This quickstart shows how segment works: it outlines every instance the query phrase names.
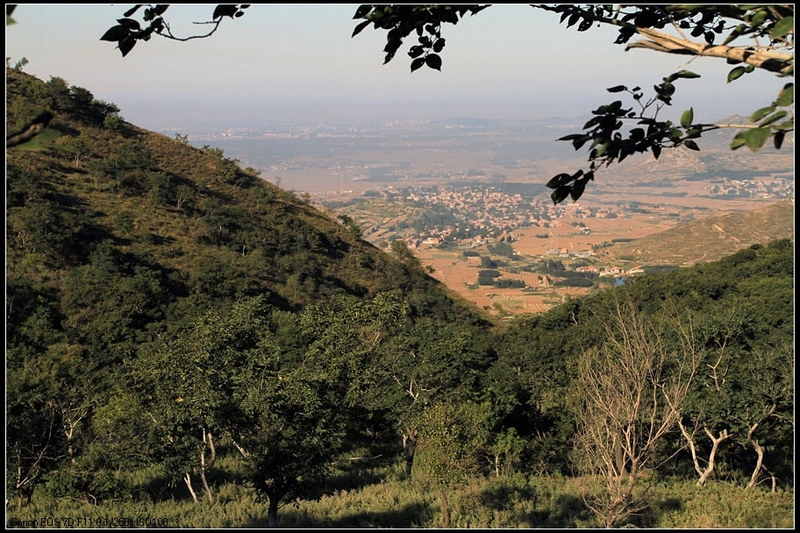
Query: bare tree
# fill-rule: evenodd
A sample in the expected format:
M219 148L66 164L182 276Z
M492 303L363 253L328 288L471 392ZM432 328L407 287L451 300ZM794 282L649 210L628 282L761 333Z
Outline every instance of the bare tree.
M598 348L587 350L580 358L576 392L579 429L575 448L588 474L600 476L605 486L604 490L583 496L585 503L604 523L604 527L613 527L648 506L637 489L637 482L654 469L660 460L655 449L660 439L673 429L678 419L677 407L684 401L703 355L695 339L690 316L684 312L663 312L658 315L645 315L639 312L631 301L615 299L606 315L597 317L604 340Z
M717 310L711 318L707 318L702 326L704 340L707 346L707 360L704 365L703 373L706 387L700 387L701 395L707 398L700 402L699 413L692 414L690 409L675 408L679 412L678 425L690 451L695 471L700 475L696 485L701 488L714 473L716 457L721 445L732 437L728 427L719 424L721 417L713 413L713 402L719 402L724 396L723 391L728 379L735 353L732 347L734 339L741 330L744 319L743 310L735 304L724 309ZM697 433L701 429L711 442L708 458L702 467L698 451L700 447ZM690 433L685 422L694 422L694 427ZM714 431L718 432L718 436L714 436Z

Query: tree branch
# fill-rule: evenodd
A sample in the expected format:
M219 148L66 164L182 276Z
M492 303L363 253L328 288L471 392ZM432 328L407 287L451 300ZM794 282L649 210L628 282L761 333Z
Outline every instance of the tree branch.
M626 52L633 48L644 48L666 53L680 54L722 58L737 62L742 62L763 69L785 75L790 75L793 71L794 55L777 52L719 45L702 44L672 36L649 28L637 28L636 33L648 39L630 43L626 48Z

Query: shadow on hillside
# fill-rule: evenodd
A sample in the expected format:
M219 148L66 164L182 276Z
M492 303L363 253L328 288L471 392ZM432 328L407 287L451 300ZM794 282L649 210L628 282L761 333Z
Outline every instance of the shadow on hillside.
M155 503L172 500L179 501L190 501L191 497L185 484L179 481L172 480L165 476L155 476L148 479L145 483L136 486L132 489L138 493L146 495L151 501Z
M594 517L579 496L561 495L552 504L552 508L528 512L520 512L515 520L521 526L537 528L541 527L550 528L571 528L578 527L579 523L585 523ZM488 509L495 511L508 511L513 509L518 502L535 502L537 498L535 489L531 487L520 487L501 485L483 491L479 497L480 504Z
M395 510L390 511L374 512L365 511L345 516L341 518L315 523L310 517L298 516L298 511L291 509L286 509L278 512L278 521L279 527L302 528L306 529L323 528L327 529L350 528L416 528L426 521L433 511L427 505L416 503L402 506ZM266 511L263 516L241 527L256 528L268 527Z
M133 491L145 495L153 502L175 501L188 502L193 500L183 479L172 479L166 476L154 476L144 483L133 487ZM246 485L247 479L244 474L223 469L211 468L207 474L207 478L212 494L216 499L219 495L219 490L227 484L232 484L242 486ZM201 479L196 475L192 477L193 488L198 498L205 500L206 494L203 489Z
M578 527L578 522L585 523L593 519L594 515L586 507L583 501L580 497L567 495L562 495L557 498L551 509L531 512L520 517L519 524L526 524L530 527L563 528L571 528Z
M650 506L628 520L628 524L633 527L642 528L650 528L657 527L657 524L662 523L662 516L674 512L685 511L685 506L684 501L676 498L666 498L666 499L655 502Z

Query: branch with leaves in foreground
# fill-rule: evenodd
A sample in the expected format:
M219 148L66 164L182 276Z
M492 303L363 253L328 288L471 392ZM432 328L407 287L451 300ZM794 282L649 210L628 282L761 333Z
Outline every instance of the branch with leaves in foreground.
M115 42L123 57L127 55L139 41L148 41L155 34L169 39L183 42L191 40L210 37L218 30L225 17L236 18L243 16L249 5L217 5L214 10L211 21L203 22L195 22L194 24L212 26L207 33L185 37L179 37L173 34L168 22L162 17L170 5L161 4L148 6L143 13L144 26L132 17L143 5L135 5L124 13L123 18L117 19L117 24L108 29L100 39L106 41Z
M672 82L680 78L696 78L700 76L692 72L683 70L666 77L661 85L655 86L656 96L642 105L643 94L638 86L630 89L622 85L606 89L610 93L627 92L640 106L639 111L623 107L620 99L591 111L595 116L585 123L582 129L586 132L567 135L557 140L571 142L575 150L579 150L589 143L589 168L578 170L575 174L561 173L555 176L546 185L554 190L550 196L556 205L569 197L575 202L580 198L588 182L593 181L596 170L621 162L629 156L638 153L651 152L657 160L663 149L682 146L695 151L701 150L695 140L701 137L703 133L724 128L732 128L744 130L734 136L730 146L734 150L745 146L757 153L771 136L776 149L780 149L787 132L793 130L793 119L775 124L789 115L786 109L793 105L793 83L786 83L773 104L758 110L750 116L750 124L694 124L694 108L683 111L678 125L668 120L658 120L658 113L664 106L669 104L675 89ZM627 136L623 137L622 128L631 121L635 125L625 132ZM651 115L646 114L651 107L656 109Z

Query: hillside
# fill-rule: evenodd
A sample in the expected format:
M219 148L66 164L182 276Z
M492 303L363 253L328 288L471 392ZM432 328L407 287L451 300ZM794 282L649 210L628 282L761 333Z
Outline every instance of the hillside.
M739 213L710 216L687 222L665 231L628 242L618 243L607 249L607 255L613 260L625 260L643 264L668 264L685 266L700 263L715 261L755 244L764 245L777 239L794 239L794 199L787 199L763 208Z
M392 289L402 290L419 314L441 313L441 317L461 316L468 321L480 322L479 312L466 301L454 301L447 288L426 274L416 262L392 257L362 239L354 225L321 213L304 199L260 179L256 170L238 168L238 160L228 158L218 149L193 147L180 138L172 139L125 122L115 105L95 100L90 92L55 78L46 83L13 69L7 69L7 128L10 135L44 111L54 115L45 130L33 140L7 150L8 267L7 276L13 301L17 284L40 282L58 292L75 276L97 261L99 255L112 256L122 276L137 268L160 281L159 307L187 308L192 313L257 294L268 294L271 303L282 309L298 309L307 303L340 294L359 299ZM105 279L110 288L115 281Z

